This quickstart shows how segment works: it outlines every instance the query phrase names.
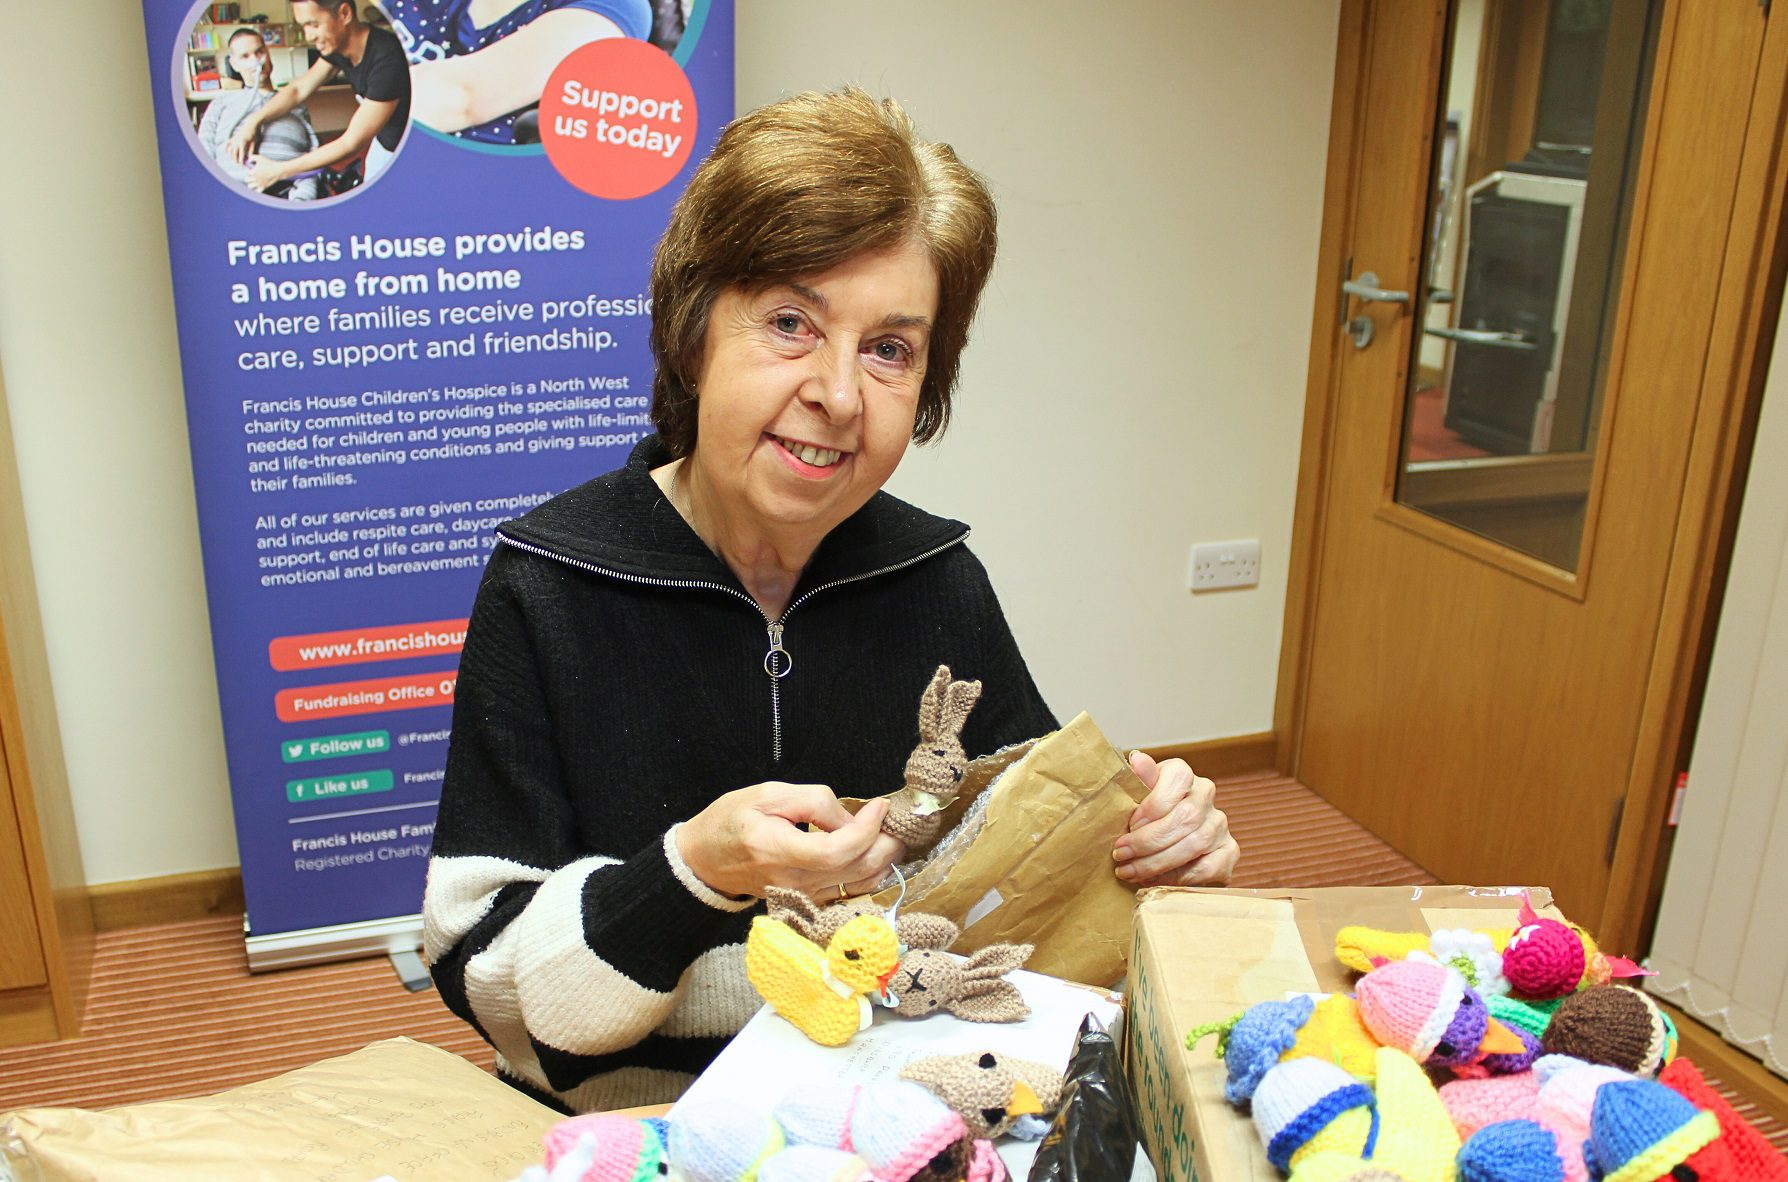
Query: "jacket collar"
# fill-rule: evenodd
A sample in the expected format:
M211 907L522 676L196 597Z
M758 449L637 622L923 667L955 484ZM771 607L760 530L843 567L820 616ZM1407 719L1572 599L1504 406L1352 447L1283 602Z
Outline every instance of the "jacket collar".
M498 529L500 537L562 559L622 575L653 580L705 581L743 590L734 574L704 543L669 502L649 473L672 458L655 434L637 443L624 466L561 494ZM803 590L911 564L967 538L969 530L963 523L927 513L880 490L862 508L832 530L820 544L796 588L797 598Z

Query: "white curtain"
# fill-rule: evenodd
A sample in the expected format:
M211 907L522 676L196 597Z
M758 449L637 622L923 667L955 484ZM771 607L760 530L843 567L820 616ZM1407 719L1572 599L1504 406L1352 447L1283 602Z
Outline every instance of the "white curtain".
M1690 762L1688 785L1648 965L1659 972L1648 987L1698 1017L1781 1076L1788 1077L1788 323L1786 318L1777 335L1702 713Z

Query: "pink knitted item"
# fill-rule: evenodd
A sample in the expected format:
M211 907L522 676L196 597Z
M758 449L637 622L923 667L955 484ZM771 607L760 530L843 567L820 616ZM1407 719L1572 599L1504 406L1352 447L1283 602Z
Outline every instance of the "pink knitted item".
M1007 1172L1003 1161L999 1156L992 1141L987 1139L977 1139L973 1146L973 1154L965 1182L1006 1182Z
M1439 1095L1462 1140L1491 1124L1516 1119L1538 1120L1540 1087L1538 1079L1529 1071L1515 1074L1455 1080L1440 1086Z
M1573 991L1582 978L1586 965L1584 943L1567 925L1551 919L1539 918L1518 928L1504 951L1503 972L1513 990L1528 997L1543 999L1560 997Z
M1402 1050L1418 1062L1426 1061L1434 1052L1464 999L1465 982L1456 970L1433 963L1407 960L1384 964L1361 978L1355 990L1362 1022L1382 1044Z
M593 1135L597 1143L597 1153L592 1163L579 1182L633 1182L637 1179L658 1178L660 1164L664 1159L664 1146L656 1128L642 1121L617 1115L597 1113L567 1119L552 1126L543 1137L545 1166L551 1171L562 1156L573 1150L580 1136Z
M906 1081L884 1081L863 1086L850 1121L851 1149L870 1163L881 1182L907 1182L931 1165L933 1159L967 1138L967 1129L961 1117L921 1085Z
M1632 1079L1631 1074L1604 1065L1590 1064L1561 1055L1545 1055L1535 1062L1534 1074L1540 1082L1538 1121L1556 1135L1567 1182L1585 1182L1588 1172L1582 1154L1582 1144L1588 1136L1596 1091L1604 1084Z

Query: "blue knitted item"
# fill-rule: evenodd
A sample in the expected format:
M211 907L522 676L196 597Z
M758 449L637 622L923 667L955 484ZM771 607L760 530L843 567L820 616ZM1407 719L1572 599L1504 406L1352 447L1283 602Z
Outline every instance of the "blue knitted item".
M1228 1032L1225 1056L1228 1070L1225 1096L1231 1104L1239 1106L1248 1104L1265 1074L1294 1043L1300 1030L1310 1019L1316 1002L1308 995L1300 995L1285 1001L1268 1001L1251 1006Z
M1459 1182L1563 1182L1565 1171L1553 1132L1532 1121L1517 1119L1490 1124L1477 1131L1464 1144L1456 1158Z
M1372 1091L1363 1085L1355 1083L1329 1093L1301 1113L1276 1133L1267 1147L1268 1160L1283 1173L1290 1173L1290 1157L1317 1133L1342 1113L1353 1108L1367 1108L1372 1114L1371 1130L1366 1141L1364 1155L1369 1157L1375 1144L1377 1132L1377 1112Z
M1650 1079L1611 1082L1597 1089L1584 1156L1591 1179L1610 1177L1623 1182L1630 1178L1647 1180L1667 1175L1676 1166L1719 1136L1718 1120L1669 1088Z

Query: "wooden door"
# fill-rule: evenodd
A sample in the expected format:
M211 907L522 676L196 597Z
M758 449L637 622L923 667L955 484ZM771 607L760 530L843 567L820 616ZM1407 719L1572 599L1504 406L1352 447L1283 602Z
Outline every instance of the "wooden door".
M1630 102L1625 155L1598 139L1589 168L1614 176L1599 205L1579 201L1576 252L1611 258L1606 298L1553 364L1596 367L1592 409L1576 408L1581 436L1551 447L1537 415L1533 453L1412 462L1416 388L1443 379L1452 361L1430 366L1431 338L1449 314L1437 293L1451 275L1436 264L1444 235L1427 213L1449 124L1445 94L1462 11L1477 10L1481 82L1520 75L1495 62L1496 11L1535 8L1496 0L1344 0L1321 265L1279 710L1282 766L1449 883L1550 885L1567 912L1628 943L1637 937L1703 632L1743 454L1744 424L1780 285L1782 18L1739 0L1644 5L1612 2L1641 101ZM1340 282L1368 271L1406 304L1343 297ZM1499 331L1493 345L1544 349L1534 331ZM1573 333L1586 300L1578 290L1568 298ZM1454 325L1475 341L1495 325Z

